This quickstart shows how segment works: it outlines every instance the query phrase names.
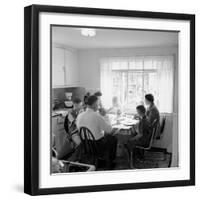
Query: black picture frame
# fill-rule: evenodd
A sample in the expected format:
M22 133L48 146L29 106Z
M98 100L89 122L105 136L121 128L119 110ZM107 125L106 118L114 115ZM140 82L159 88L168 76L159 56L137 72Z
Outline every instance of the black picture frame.
M31 195L37 195L54 194L67 193L90 192L133 189L154 188L182 186L195 185L195 15L189 14L181 14L169 13L122 10L100 9L93 8L73 7L52 6L42 5L32 5L24 8L24 14L24 87L24 143L24 192ZM39 12L60 13L67 13L86 14L95 15L112 16L133 17L176 20L188 20L190 23L190 179L188 180L167 181L157 182L134 183L122 184L100 185L73 187L51 188L45 188L43 189L39 188Z

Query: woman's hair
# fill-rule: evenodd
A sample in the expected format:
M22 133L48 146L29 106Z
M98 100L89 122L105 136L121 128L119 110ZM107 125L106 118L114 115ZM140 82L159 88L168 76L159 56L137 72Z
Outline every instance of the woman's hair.
M145 114L146 112L146 110L144 106L142 105L140 105L135 108L141 112L139 113Z
M87 105L91 106L98 100L97 96L93 95L92 95L88 98L87 103Z
M154 101L154 96L151 94L147 94L145 95L145 99L146 99L151 102L153 103Z

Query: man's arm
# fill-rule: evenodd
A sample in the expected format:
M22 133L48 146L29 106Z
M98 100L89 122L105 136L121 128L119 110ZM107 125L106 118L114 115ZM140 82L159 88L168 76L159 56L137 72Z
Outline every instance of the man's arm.
M98 113L97 118L98 124L100 127L100 129L108 133L110 133L112 131L112 127L111 124L107 123L104 118L100 115Z

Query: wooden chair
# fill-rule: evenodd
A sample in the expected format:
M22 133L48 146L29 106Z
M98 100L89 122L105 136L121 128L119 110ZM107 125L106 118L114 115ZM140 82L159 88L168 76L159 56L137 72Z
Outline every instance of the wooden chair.
M143 160L146 161L144 160L153 161L162 161L166 160L166 150L165 150L158 148L153 147L154 136L157 134L157 131L160 131L159 122L155 120L152 127L153 127L151 139L149 145L146 147L138 146L135 148L140 149L141 149L144 156L145 151L153 152L152 153L153 158L150 157L150 158ZM162 132L164 131L164 127L166 118L164 115L164 124L161 123Z
M162 136L165 128L166 120L166 116L165 115L161 118L160 127L160 134L159 138L155 138L157 139L161 139Z
M140 146L136 146L136 148L143 149L143 150L147 150L147 151L151 149L153 143L154 137L156 134L158 130L158 124L159 126L158 122L159 123L157 119L155 119L152 125L152 133L149 144L147 147Z
M81 127L79 132L81 140L82 150L82 154L81 152L82 157L81 160L83 163L87 163L95 165L96 169L98 167L98 163L101 158L102 161L102 157L100 155L99 150L96 143L95 139L92 133L89 129L85 127Z
M144 154L144 151L147 151L151 149L153 143L154 137L157 132L159 123L158 120L155 119L152 125L152 133L148 146L144 147L145 146L136 146L136 149L139 149L143 151L142 154ZM129 152L130 156L129 160L130 164L130 168L133 168L133 151L131 151Z

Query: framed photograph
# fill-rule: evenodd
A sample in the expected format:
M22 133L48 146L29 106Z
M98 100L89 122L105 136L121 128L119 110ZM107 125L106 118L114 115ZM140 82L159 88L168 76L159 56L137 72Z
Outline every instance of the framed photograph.
M195 16L191 14L185 14L122 10L36 5L25 7L24 28L25 41L24 46L25 93L24 142L24 192L31 195L86 192L165 187L195 185Z

